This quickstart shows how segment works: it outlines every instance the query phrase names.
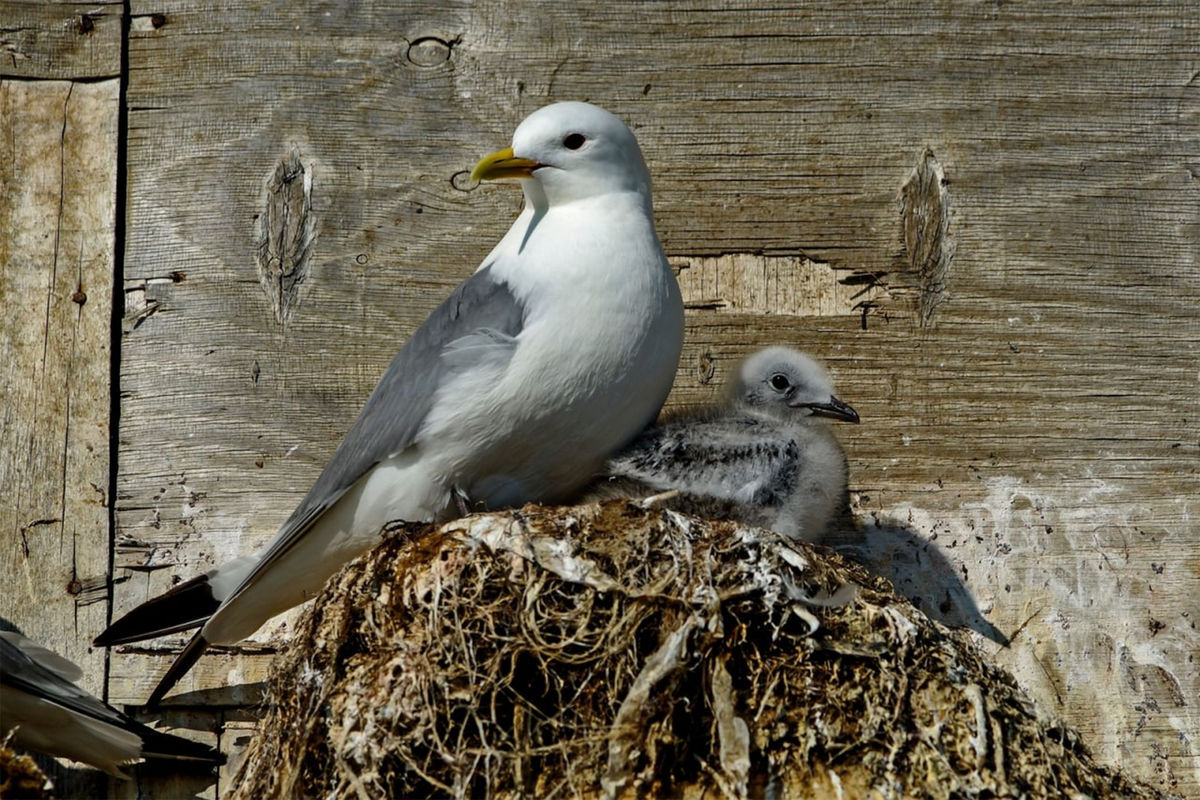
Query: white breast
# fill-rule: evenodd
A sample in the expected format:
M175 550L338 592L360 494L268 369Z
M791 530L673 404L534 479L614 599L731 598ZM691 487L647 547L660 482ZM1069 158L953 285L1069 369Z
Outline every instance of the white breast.
M430 441L438 441L438 431L454 430L459 452L446 454L446 479L465 489L472 499L494 506L563 498L598 472L604 460L654 418L671 388L682 343L682 303L676 281L666 262L641 197L615 203L612 195L552 209L540 219L524 213L493 254L492 273L507 281L530 312L511 361L500 371L479 370L459 377L441 389L426 428Z

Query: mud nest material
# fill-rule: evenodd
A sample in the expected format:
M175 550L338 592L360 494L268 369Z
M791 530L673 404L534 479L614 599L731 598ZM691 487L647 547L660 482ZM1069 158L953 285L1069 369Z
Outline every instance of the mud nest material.
M444 526L395 526L376 549L343 569L311 607L270 681L264 717L234 785L233 797L779 797L1159 797L1159 793L1095 764L1072 730L1040 719L1011 677L890 591L889 585L827 551L728 522L707 522L623 500L599 504L472 516Z

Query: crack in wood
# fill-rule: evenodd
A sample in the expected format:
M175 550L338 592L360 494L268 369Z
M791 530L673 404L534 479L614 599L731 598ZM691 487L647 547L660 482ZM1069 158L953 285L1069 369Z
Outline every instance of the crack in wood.
M27 560L30 556L30 551L29 542L27 534L33 527L54 525L62 522L61 518L48 518L35 520L20 528L18 532L22 545L22 553Z
M57 215L54 227L54 237L51 258L51 267L46 290L39 383L39 396L44 397L48 396L45 384L51 334L53 330L51 311L57 277L58 256L61 237L64 202L66 195L66 138L69 121L68 108L74 88L73 83L68 86L61 113L62 122L59 132L59 188L57 202ZM42 406L40 402L35 404L32 418L34 429L38 427ZM20 530L24 556L29 558L29 550L26 535L27 527ZM31 464L35 455L35 440L31 437L29 441L27 459ZM23 482L18 482L16 501L18 509L22 504Z
M75 368L78 358L78 342L79 330L83 315L82 304L77 304L71 331L71 339L70 354L66 364L63 429L62 438L59 500L61 521L59 527L60 550L66 533L65 529L68 510L68 499L67 494L70 476L68 471L70 466L71 456L73 409L75 378ZM81 241L78 250L76 285L81 285L83 281L83 246ZM75 542L72 536L72 573L75 573ZM75 616L75 628L78 633L78 615L76 607ZM57 264L58 249L56 243L55 260ZM61 226L61 213L59 222Z

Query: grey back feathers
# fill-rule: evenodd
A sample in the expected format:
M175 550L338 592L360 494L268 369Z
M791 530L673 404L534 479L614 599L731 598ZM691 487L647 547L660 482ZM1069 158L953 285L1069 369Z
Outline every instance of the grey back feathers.
M395 356L324 470L262 555L246 560L246 568L234 571L223 565L224 572L236 577L233 587L215 591L216 571L192 579L139 606L109 626L94 642L98 647L133 642L203 625L224 601L235 598L254 578L269 569L301 539L310 526L372 467L417 441L438 389L450 375L466 371L483 362L509 359L524 321L525 309L504 282L494 278L489 267L485 265L456 288Z
M378 463L418 441L422 427L434 403L435 394L450 374L464 372L484 361L507 360L515 348L515 338L523 327L525 309L505 283L493 277L490 266L484 266L467 279L436 309L395 356L322 473L254 567L231 594L231 598L286 551L319 515L346 492L360 477Z
M226 605L233 603L253 582L275 567L305 536L309 530L355 483L381 462L418 442L439 390L453 376L486 364L499 368L511 358L525 319L525 310L505 282L497 279L487 264L456 288L417 330L392 361L321 475L266 549L255 559L241 559L248 567L224 565L215 572L195 578L142 605L114 623L95 640L98 645L135 641L202 624ZM209 645L202 632L195 634L147 700L148 705L156 705L168 690L193 666ZM222 581L236 580L233 590L217 591ZM159 624L146 624L157 616Z
M680 497L669 502L673 507L712 518L728 518L771 529L794 538L810 541L820 540L846 505L848 471L845 454L825 419L859 422L856 412L833 394L832 381L823 366L809 355L785 347L771 347L751 355L730 379L726 405L674 416L658 426L651 427L609 463L608 476L593 485L590 498L645 495L668 491L680 491Z

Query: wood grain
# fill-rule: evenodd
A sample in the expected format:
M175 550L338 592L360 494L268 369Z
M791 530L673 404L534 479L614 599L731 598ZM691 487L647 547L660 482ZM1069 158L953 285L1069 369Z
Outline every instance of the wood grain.
M626 118L636 130L655 178L658 223L672 261L744 269L715 293L739 297L742 306L711 304L710 283L696 290L673 405L710 399L737 358L764 343L798 344L822 356L865 423L845 433L859 515L870 523L859 546L936 616L959 587L1014 644L997 654L1045 708L1080 728L1100 757L1183 794L1200 793L1199 550L1193 528L1200 487L1200 322L1199 80L1200 24L1193 2L945 3L924 7L877 2L662 4L407 3L403 7L134 0L129 34L128 221L118 504L116 614L217 562L265 543L308 487L397 347L502 234L520 204L517 191L467 185L461 175L481 155L505 145L522 116L552 99L592 99ZM293 151L310 172L314 236L302 289L285 328L259 280L258 249L271 178ZM905 230L953 237L939 302L921 326L923 241ZM131 703L166 666L167 654L133 652L114 658L113 695ZM945 224L914 228L903 195L932 153ZM190 692L264 675L266 655L218 653L204 663ZM784 292L757 305L759 276L800 274L833 300L812 305ZM219 729L221 710L198 728ZM275 621L259 640L287 630Z
M99 0L88 4L50 0L4 0L0 5L0 78L85 79L114 78L120 74L123 18L123 4L117 0Z
M105 652L90 648L91 637L105 625L108 607L109 539L110 323L112 314L118 96L117 79L92 83L0 80L0 215L0 398L0 575L4 576L0 602L0 621L70 659L85 671L80 685L98 696L105 693ZM63 794L92 795L105 787L105 776L89 771L76 776L52 765L49 772Z

